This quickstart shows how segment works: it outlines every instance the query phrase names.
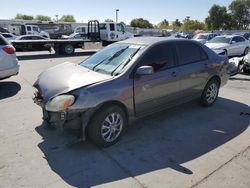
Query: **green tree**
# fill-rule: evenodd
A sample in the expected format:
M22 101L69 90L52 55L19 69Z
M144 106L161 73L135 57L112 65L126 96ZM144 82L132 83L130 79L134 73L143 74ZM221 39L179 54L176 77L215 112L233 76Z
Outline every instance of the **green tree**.
M231 11L233 20L235 20L236 28L237 29L245 29L249 28L250 22L250 0L234 0L229 6L229 10Z
M176 19L172 24L173 29L181 29L179 28L183 25L182 24L179 20L180 19Z
M64 15L58 20L65 22L76 22L76 21L73 15Z
M161 29L168 29L169 27L169 23L165 18L163 21L159 23L157 27Z
M51 21L51 18L48 16L41 15L37 15L35 18L36 20L43 21Z
M187 18L183 20L183 25L181 27L182 30L187 31L194 31L198 29L200 30L204 30L205 28L205 23L201 22L200 22L197 20L193 20L187 17Z
M131 20L130 24L132 27L147 28L153 28L153 26L149 21L142 18L137 18L132 20Z
M110 19L105 19L105 22L114 22L114 20Z
M207 23L208 29L214 30L227 29L227 27L231 27L230 24L233 20L231 18L230 14L227 13L227 8L224 6L222 6L214 4L210 9L209 11L209 15L205 20L206 25ZM230 21L228 20L229 18L230 20Z
M15 19L29 20L33 20L35 18L33 16L29 15L22 14L18 13L17 15L16 13Z

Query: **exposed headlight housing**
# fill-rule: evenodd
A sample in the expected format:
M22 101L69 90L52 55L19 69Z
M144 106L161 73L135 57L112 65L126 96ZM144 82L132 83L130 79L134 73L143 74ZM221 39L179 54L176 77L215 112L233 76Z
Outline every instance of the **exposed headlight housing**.
M66 109L70 106L75 102L75 97L72 95L60 95L56 97L55 97L46 103L45 108L47 111L56 112L62 111Z

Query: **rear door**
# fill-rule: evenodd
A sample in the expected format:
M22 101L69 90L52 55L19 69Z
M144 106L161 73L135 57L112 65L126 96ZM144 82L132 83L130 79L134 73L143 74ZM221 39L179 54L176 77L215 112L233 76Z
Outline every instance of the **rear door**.
M154 73L150 75L145 75L139 77L135 76L134 81L134 91L135 107L136 115L139 116L154 112L166 107L167 105L174 104L176 100L179 100L180 94L179 69L176 66L176 59L174 45L169 42L156 45L147 51L140 61L138 66L148 65L154 67Z
M190 41L179 41L175 43L176 45L178 57L179 74L181 91L183 97L188 98L193 98L200 94L201 93L209 75L209 68L208 70L209 62L208 56L206 53L202 48L200 45Z

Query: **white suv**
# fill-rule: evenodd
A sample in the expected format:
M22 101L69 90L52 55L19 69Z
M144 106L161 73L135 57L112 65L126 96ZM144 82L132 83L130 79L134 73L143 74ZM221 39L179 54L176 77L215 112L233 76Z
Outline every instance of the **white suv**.
M4 79L14 75L17 75L19 71L19 67L17 57L16 59L15 49L0 33L0 79Z

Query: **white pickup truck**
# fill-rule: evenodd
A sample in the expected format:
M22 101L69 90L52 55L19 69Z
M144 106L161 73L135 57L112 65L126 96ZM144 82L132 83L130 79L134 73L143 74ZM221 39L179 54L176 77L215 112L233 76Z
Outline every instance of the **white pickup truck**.
M17 35L38 35L42 36L46 38L50 38L50 36L48 32L42 31L40 29L37 25L20 25L15 24L14 26L14 24L9 26L9 32L14 34Z
M121 23L107 22L103 22L105 23L100 23L100 35L101 39L103 42L104 46L109 44L115 42L123 40L134 37L135 36L131 33L126 31L125 29L125 25Z

